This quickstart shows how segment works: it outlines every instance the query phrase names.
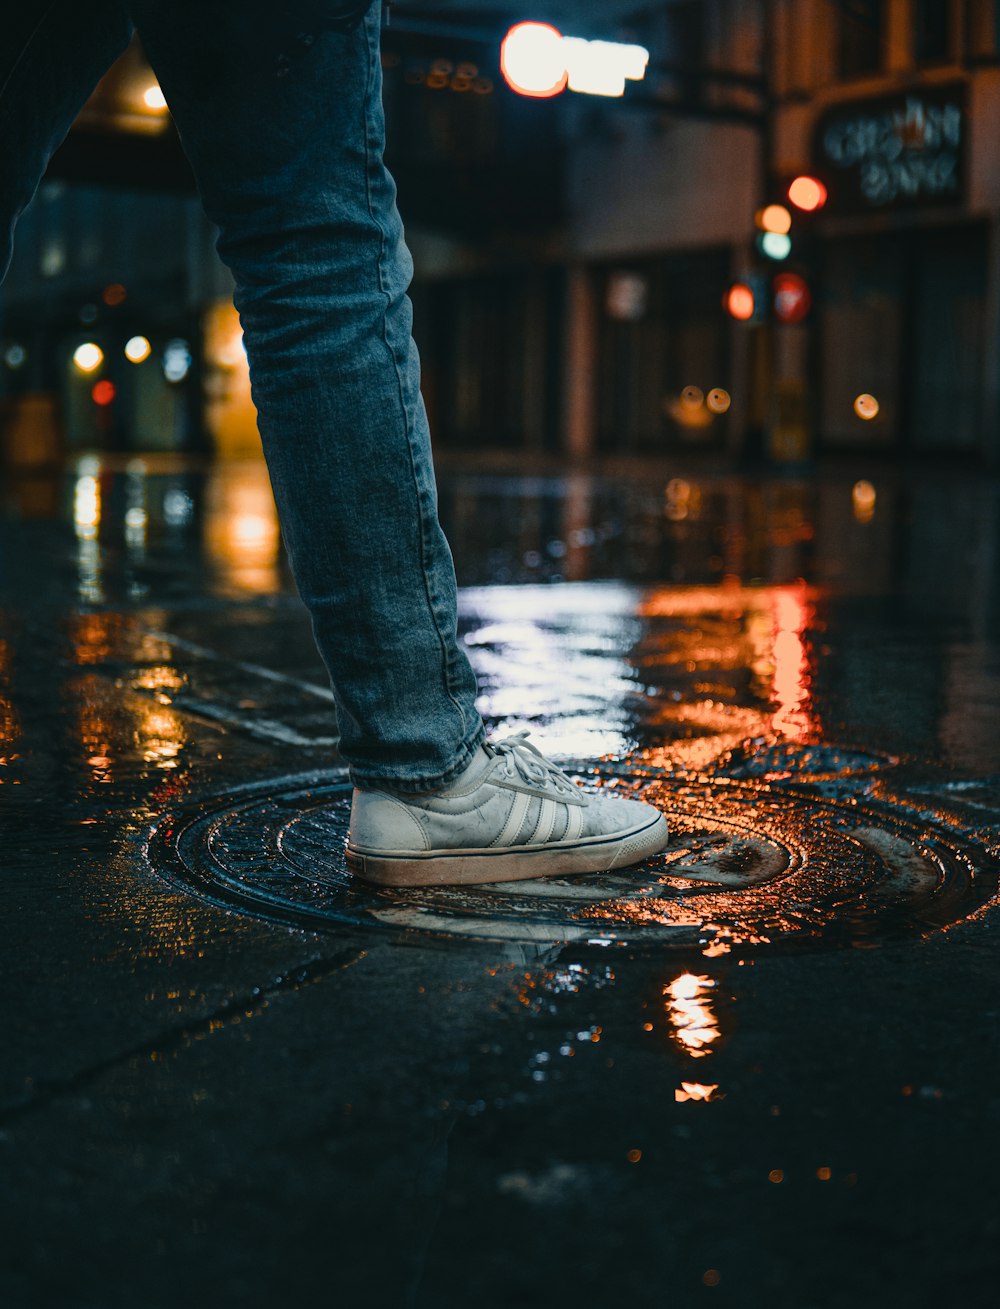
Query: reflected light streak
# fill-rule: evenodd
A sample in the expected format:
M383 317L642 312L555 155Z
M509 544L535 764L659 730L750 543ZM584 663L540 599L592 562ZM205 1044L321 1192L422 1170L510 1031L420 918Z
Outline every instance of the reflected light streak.
M15 748L20 736L20 726L12 701L9 697L10 685L9 671L11 660L10 643L0 639L0 768L8 766L18 757ZM6 779L0 773L0 786Z
M684 1081L674 1092L675 1102L699 1101L706 1102L722 1098L718 1094L719 1084L704 1084Z
M163 770L177 768L177 758L188 740L182 720L176 712L159 704L144 705L138 716L138 727L136 731L136 742L143 761Z
M205 539L208 553L213 561L225 567L230 582L241 591L274 592L280 587L278 567L280 544L279 524L265 464L262 460L221 466L210 486L206 509Z
M773 673L772 698L777 707L773 717L773 728L788 740L805 741L817 728L810 711L811 695L810 689L811 673L803 635L807 627L810 612L804 589L775 589L771 594L773 625L772 653L774 669Z
M856 482L852 489L852 507L855 520L861 523L871 522L874 517L877 497L876 489L873 484L869 481L863 479Z
M94 674L89 674L72 683L70 689L77 706L77 723L82 754L93 775L93 781L99 784L108 784L112 782L115 759L110 745L116 728L102 712L101 699L107 695L107 686Z
M92 540L96 538L101 518L101 494L99 481L95 475L85 474L78 477L74 489L73 513L75 534L79 540Z
M676 978L664 988L666 1013L671 1029L671 1037L687 1056L700 1059L712 1053L711 1047L721 1036L721 1031L709 1000L715 981L708 976L685 973Z

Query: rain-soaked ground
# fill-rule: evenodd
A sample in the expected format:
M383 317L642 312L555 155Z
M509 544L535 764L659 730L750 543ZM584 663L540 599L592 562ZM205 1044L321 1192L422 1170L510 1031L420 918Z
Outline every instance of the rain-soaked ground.
M286 574L267 484L257 464L201 470L164 461L80 459L60 478L6 479L0 541L0 810L4 904L0 1167L4 1190L0 1303L12 1306L275 1306L299 1300L384 1306L826 1306L995 1304L1000 1221L994 1174L1000 1105L997 875L1000 829L1000 484L941 471L895 476L842 468L810 481L681 476L656 464L617 475L504 476L454 467L442 475L442 508L462 581L462 634L481 679L483 712L498 735L524 730L588 784L642 790L669 812L674 836L665 855L627 874L461 891L378 892L353 886L340 853L348 802L328 687Z

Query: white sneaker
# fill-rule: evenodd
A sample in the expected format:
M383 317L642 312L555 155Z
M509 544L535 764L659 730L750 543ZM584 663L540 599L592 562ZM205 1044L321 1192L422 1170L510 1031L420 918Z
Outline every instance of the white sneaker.
M415 796L385 791L354 790L346 857L348 868L362 880L390 886L468 885L621 869L663 850L667 840L667 821L659 810L644 802L586 794L526 740L527 731L511 738L483 746L466 769L446 790Z

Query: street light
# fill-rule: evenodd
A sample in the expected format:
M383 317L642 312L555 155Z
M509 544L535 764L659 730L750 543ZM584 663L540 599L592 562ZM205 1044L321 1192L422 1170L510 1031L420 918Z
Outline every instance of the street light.
M501 71L509 86L521 95L538 98L550 98L561 93L568 83L568 74L562 34L549 24L534 22L523 22L515 25L508 31L501 45L500 60Z
M626 80L643 80L649 60L649 50L638 45L565 36L549 24L534 22L521 22L510 28L501 45L500 60L501 71L508 85L519 94L536 98L552 98L567 88L578 93L620 98L624 93Z

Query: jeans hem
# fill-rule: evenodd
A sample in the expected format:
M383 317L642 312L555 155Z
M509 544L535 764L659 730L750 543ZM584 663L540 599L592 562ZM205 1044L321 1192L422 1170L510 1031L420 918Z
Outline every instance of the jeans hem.
M443 789L467 767L473 756L486 740L486 729L481 719L473 732L461 746L456 760L447 769L435 774L395 776L389 772L378 772L350 767L350 778L355 787L364 790L391 789L394 793L412 794L416 795Z

